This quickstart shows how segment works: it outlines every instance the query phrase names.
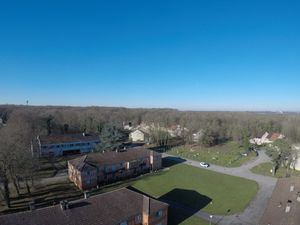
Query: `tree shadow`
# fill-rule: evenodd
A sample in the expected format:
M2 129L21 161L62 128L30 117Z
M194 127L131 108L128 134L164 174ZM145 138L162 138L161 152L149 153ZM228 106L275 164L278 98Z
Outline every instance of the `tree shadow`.
M158 200L169 204L168 223L174 225L178 225L192 216L200 210L204 208L212 202L212 199L193 190L189 190L176 188L171 191L163 195L156 200ZM153 197L131 186L126 187L131 190L152 198Z
M176 165L179 164L186 162L186 160L179 157L173 156L166 156L168 157L164 157L162 160L162 165L164 168L167 167L171 167Z

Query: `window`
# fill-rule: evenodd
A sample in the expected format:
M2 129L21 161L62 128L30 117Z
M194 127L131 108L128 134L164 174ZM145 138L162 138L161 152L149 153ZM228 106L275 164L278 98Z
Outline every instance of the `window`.
M121 222L120 225L127 225L127 221L123 221L125 222Z
M135 218L135 223L137 224L141 223L142 217L141 215L137 215Z
M155 224L158 225L163 225L161 223L157 223L159 224Z
M161 217L162 215L162 210L158 210L160 211L157 211L155 215L157 216L155 217Z
M90 185L91 184L91 180L87 180L86 183L88 185Z

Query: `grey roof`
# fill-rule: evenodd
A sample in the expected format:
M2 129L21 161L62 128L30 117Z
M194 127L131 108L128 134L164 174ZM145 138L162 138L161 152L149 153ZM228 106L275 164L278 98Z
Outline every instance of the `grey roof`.
M117 225L130 217L142 214L143 204L143 195L125 188L102 194L85 199L74 201L69 203L69 209L65 210L62 210L59 205L49 207L30 211L0 216L0 224L3 225ZM150 198L150 213L154 213L169 206L167 204Z
M99 135L95 134L88 134L78 133L76 134L59 134L43 135L39 136L39 139L42 145L45 144L50 144L65 143L82 142L95 141L99 141Z
M259 224L260 225L299 225L300 223L300 177L292 177L290 178L284 178L278 179L276 186L269 201L267 209L266 209L262 218ZM289 212L286 212L288 206L289 208ZM299 199L297 201L298 195Z

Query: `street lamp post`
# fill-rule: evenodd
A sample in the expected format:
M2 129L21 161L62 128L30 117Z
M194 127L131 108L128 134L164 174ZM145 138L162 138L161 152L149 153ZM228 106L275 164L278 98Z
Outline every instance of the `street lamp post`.
M210 217L210 225L211 225L212 221L213 215L208 216Z

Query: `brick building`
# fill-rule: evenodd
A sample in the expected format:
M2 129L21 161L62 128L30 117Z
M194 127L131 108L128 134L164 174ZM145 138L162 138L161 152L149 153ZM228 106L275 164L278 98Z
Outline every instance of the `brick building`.
M57 205L39 209L34 209L30 211L0 216L0 224L3 225L167 225L168 221L168 206L167 204L143 195L125 188L91 197L90 198L69 202L64 201Z
M150 171L157 170L161 168L162 164L161 154L147 149L141 148L134 148L126 150L125 152L115 152L95 153L83 156L75 159L68 162L68 167L69 179L74 182L77 187L83 190L94 188L98 186L114 182L120 180L136 176L142 174L149 173Z

